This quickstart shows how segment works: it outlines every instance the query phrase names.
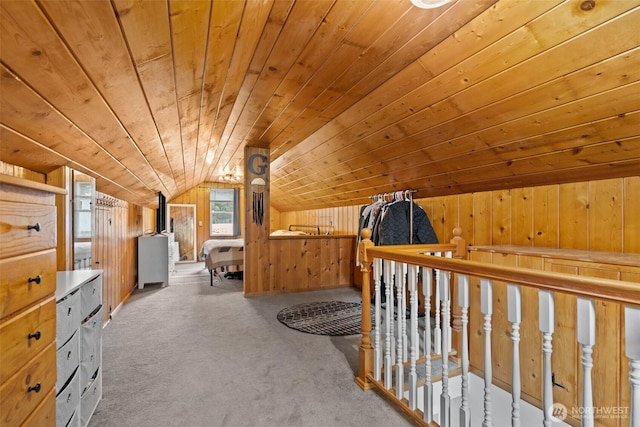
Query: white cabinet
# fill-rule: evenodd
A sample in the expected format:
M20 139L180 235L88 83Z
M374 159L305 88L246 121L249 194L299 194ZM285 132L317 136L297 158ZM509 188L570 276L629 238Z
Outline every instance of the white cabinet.
M143 290L145 283L162 283L162 287L168 285L169 275L169 271L174 271L175 258L173 255L173 233L168 234L156 234L138 237L138 288Z
M56 304L57 308L56 343L57 355L56 410L56 426L86 427L102 395L101 367L102 355L102 270L78 270L57 272Z

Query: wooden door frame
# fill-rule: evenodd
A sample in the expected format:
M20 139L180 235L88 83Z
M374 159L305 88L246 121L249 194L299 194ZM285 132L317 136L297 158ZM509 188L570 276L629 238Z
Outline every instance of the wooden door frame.
M171 218L170 211L171 207L191 208L193 217L193 243L194 241L193 250L193 260L184 261L178 260L178 262L198 262L197 251L197 234L196 227L197 229L196 218L196 214L197 210L196 208L196 204L190 204L169 203L167 206L167 219L169 222ZM175 231L174 233L174 240L175 238Z

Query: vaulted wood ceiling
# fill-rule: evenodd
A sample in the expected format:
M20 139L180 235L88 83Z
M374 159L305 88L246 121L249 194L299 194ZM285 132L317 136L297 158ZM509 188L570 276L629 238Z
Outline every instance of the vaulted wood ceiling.
M153 206L157 190L172 198L204 181L217 181L224 171L242 167L245 145L268 147L271 153L271 202L282 211L363 203L370 194L409 188L419 190L418 197L635 175L640 174L640 0L458 0L436 9L418 9L408 0L236 0L192 1L169 0L23 1L1 0L0 160L45 173L65 164L96 177L99 190L140 205Z

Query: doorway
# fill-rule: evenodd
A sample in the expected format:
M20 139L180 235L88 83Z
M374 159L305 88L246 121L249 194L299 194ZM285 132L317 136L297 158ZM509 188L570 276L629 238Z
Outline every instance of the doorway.
M194 262L197 260L196 255L196 230L195 226L196 218L196 206L193 204L167 204L167 215L169 222L169 232L174 233L174 242L178 243L178 251L179 255L176 260L178 262Z

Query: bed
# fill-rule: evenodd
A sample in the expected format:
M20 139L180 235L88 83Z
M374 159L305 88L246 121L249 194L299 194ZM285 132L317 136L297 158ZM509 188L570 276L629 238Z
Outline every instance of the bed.
M213 286L214 277L218 277L221 272L234 273L241 273L243 270L244 256L244 239L212 239L204 242L199 255L201 260L204 260L206 266L210 273L210 284Z

